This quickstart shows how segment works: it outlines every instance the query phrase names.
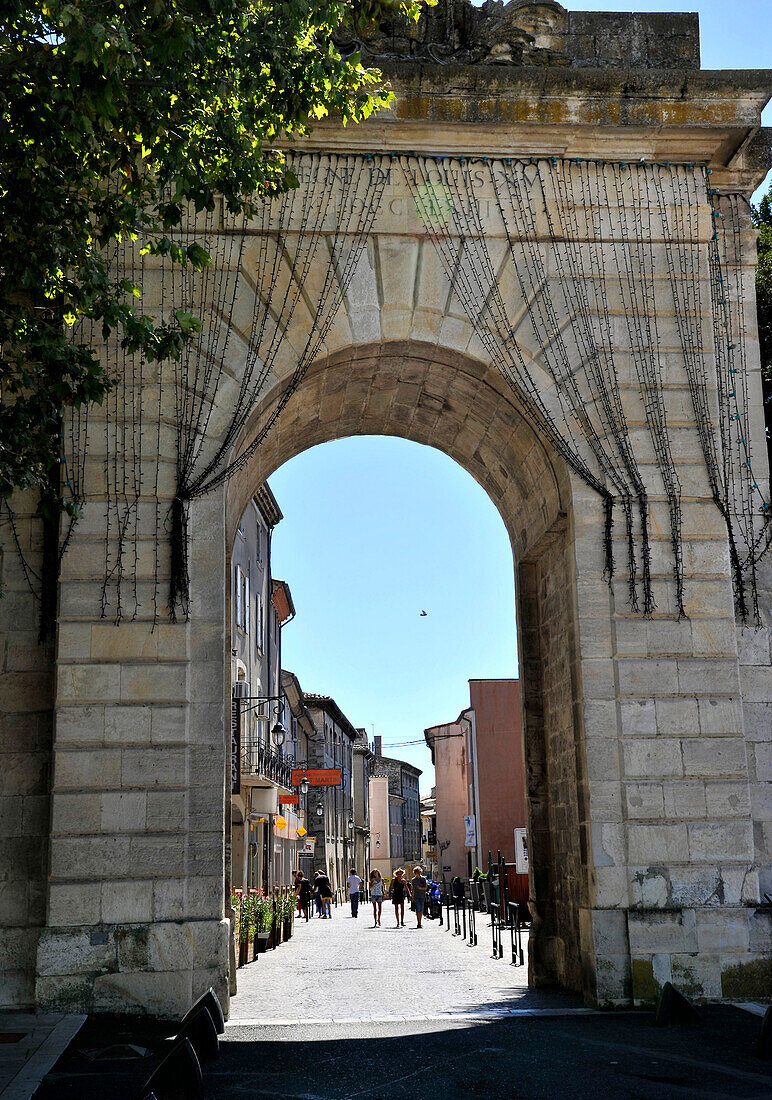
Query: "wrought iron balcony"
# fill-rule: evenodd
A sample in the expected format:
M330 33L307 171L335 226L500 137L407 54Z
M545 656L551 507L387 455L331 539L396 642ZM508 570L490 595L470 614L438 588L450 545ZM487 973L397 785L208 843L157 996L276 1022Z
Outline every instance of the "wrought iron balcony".
M245 742L243 749L243 759L245 771L252 775L256 775L273 781L288 789L291 789L291 776L293 764L291 760L275 752L259 740Z

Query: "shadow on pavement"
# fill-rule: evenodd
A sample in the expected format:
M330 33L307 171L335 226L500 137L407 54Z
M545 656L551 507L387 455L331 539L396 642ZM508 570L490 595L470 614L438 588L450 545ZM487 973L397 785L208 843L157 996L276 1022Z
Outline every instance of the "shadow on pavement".
M772 1095L772 1066L757 1059L753 1051L762 1020L726 1005L702 1008L703 1025L668 1029L655 1028L652 1013L597 1014L589 1016L527 1017L475 1023L418 1021L401 1023L267 1027L228 1027L218 1061L203 1064L206 1100L235 1097L322 1100L439 1097L466 1100L492 1096L505 1100L545 1097L660 1100L735 1097L766 1100ZM36 1100L132 1100L155 1060L93 1063L84 1052L117 1041L157 1046L164 1027L135 1021L101 1019L90 1019L76 1042L47 1077Z

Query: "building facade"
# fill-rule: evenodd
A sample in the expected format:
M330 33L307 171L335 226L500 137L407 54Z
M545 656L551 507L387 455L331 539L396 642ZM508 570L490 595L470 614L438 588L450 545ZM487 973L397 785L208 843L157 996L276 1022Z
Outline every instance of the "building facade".
M390 858L393 870L402 863L417 864L421 858L421 833L419 779L422 771L407 762L382 755L382 739L377 735L374 740L374 755L371 765L371 777L385 777L388 781L388 807Z
M391 846L391 835L389 815L389 781L387 775L370 776L368 785L369 789L370 824L370 869L377 869L385 880L390 880L392 869Z
M374 755L368 740L366 730L359 728L357 732L357 738L353 746L352 793L354 812L354 837L353 866L364 881L368 882L370 867L370 829L369 778L370 768Z
M437 843L436 820L436 787L432 787L430 795L422 797L420 802L421 826L422 864L427 876L434 880L440 878Z
M294 808L280 800L292 796L286 727L287 713L281 680L281 630L295 615L289 586L271 578L271 535L283 515L266 483L253 496L238 525L232 550L231 571L232 588L231 609L232 704L231 711L231 875L233 888L269 890L275 883L284 881L294 858L298 821Z
M357 730L330 696L315 694L305 694L305 701L315 726L315 736L309 743L308 767L314 769L341 769L341 786L311 786L308 795L308 831L315 840L313 870L322 869L326 871L335 890L343 891L355 852L355 825L352 780L354 756L353 750L357 737Z
M468 724L463 711L456 721L430 727L424 731L425 739L431 750L435 771L437 860L439 878L448 881L455 876L466 878L471 872L465 838L464 816L468 813L470 796L469 783L470 770L468 765L469 747L467 734Z
M425 730L425 738L431 750L436 774L436 837L441 854L441 873L446 877L471 878L475 868L487 871L489 852L495 859L499 851L508 864L515 864L515 831L526 828L525 776L519 682L515 679L474 679L469 681L471 705L454 722ZM518 888L518 898L527 893L526 883L512 881Z

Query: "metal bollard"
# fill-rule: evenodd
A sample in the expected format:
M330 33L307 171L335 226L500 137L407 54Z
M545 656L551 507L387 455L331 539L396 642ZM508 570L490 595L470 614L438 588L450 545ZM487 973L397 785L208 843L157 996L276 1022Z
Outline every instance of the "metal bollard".
M467 900L465 897L462 901L462 913L463 935L464 940L466 940L467 932L467 922L466 918Z
M519 907L518 903L510 902L508 908L509 909L511 938L511 961L510 965L519 966L524 965L524 956L522 944L519 915Z
M477 946L476 919L474 905L470 904L469 911L469 937L468 946Z

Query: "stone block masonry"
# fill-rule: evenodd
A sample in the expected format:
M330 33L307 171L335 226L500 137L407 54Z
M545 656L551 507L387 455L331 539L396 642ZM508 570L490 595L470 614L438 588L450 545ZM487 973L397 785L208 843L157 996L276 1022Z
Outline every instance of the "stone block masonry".
M609 337L619 364L619 395L651 506L653 614L647 621L630 609L620 523L613 535L620 576L603 579L603 511L599 497L573 475L541 432L521 393L496 370L414 214L412 195L394 176L379 223L361 255L338 322L268 437L223 488L191 504L188 528L191 577L190 623L169 623L165 603L170 575L168 547L155 530L175 488L174 390L163 381L141 425L139 494L122 548L132 613L116 624L118 592L112 581L103 615L104 566L119 550L104 457L105 423L95 410L86 467L89 497L62 566L56 639L37 644L35 598L3 527L0 650L0 987L8 1004L179 1015L211 983L227 1005L229 868L225 839L228 732L228 554L238 520L255 489L286 460L317 444L353 434L393 434L442 448L489 493L510 535L518 579L518 619L531 856L531 982L581 989L589 1004L649 1003L668 980L696 999L769 997L770 917L758 907L762 891L772 894L771 566L759 569L760 629L736 623L726 535L710 496L675 317L656 315L663 360L663 400L682 486L685 616L678 617L669 544L667 502L653 461L615 266L614 225L605 210L605 288L615 306ZM749 194L765 170L754 138L772 75L699 72L691 17L570 15L551 5L519 5L509 13L533 21L528 63L491 66L394 63L395 108L356 129L320 125L310 141L327 150L423 150L505 157L559 155L639 163L642 159L710 164L715 188ZM281 399L304 324L296 319L233 454L247 448ZM235 333L224 368L228 377L202 447L217 447L244 371L243 344ZM544 380L544 402L556 419L563 414L541 358L546 342L520 309L511 334ZM18 537L39 572L41 535L33 501L22 495L14 504ZM555 250L546 234L538 243L559 326L568 324ZM756 476L768 498L763 421L754 403L749 426ZM479 224L496 256L507 246L494 204L481 196ZM537 16L548 7L571 40L572 63L566 41L547 43ZM233 312L243 329L261 306L248 279ZM750 274L755 248L749 226L743 226L737 263ZM733 303L744 331L753 334L752 296ZM694 224L705 245L712 213L705 197ZM710 299L703 287L701 337L711 346ZM758 349L748 342L749 393L757 385ZM619 43L632 43L634 70L621 67ZM147 269L149 299L161 300L156 269ZM225 261L223 240L215 233L212 267ZM517 286L502 276L502 293L516 305ZM681 201L675 192L663 196L671 214ZM709 377L709 408L715 404L716 380Z

